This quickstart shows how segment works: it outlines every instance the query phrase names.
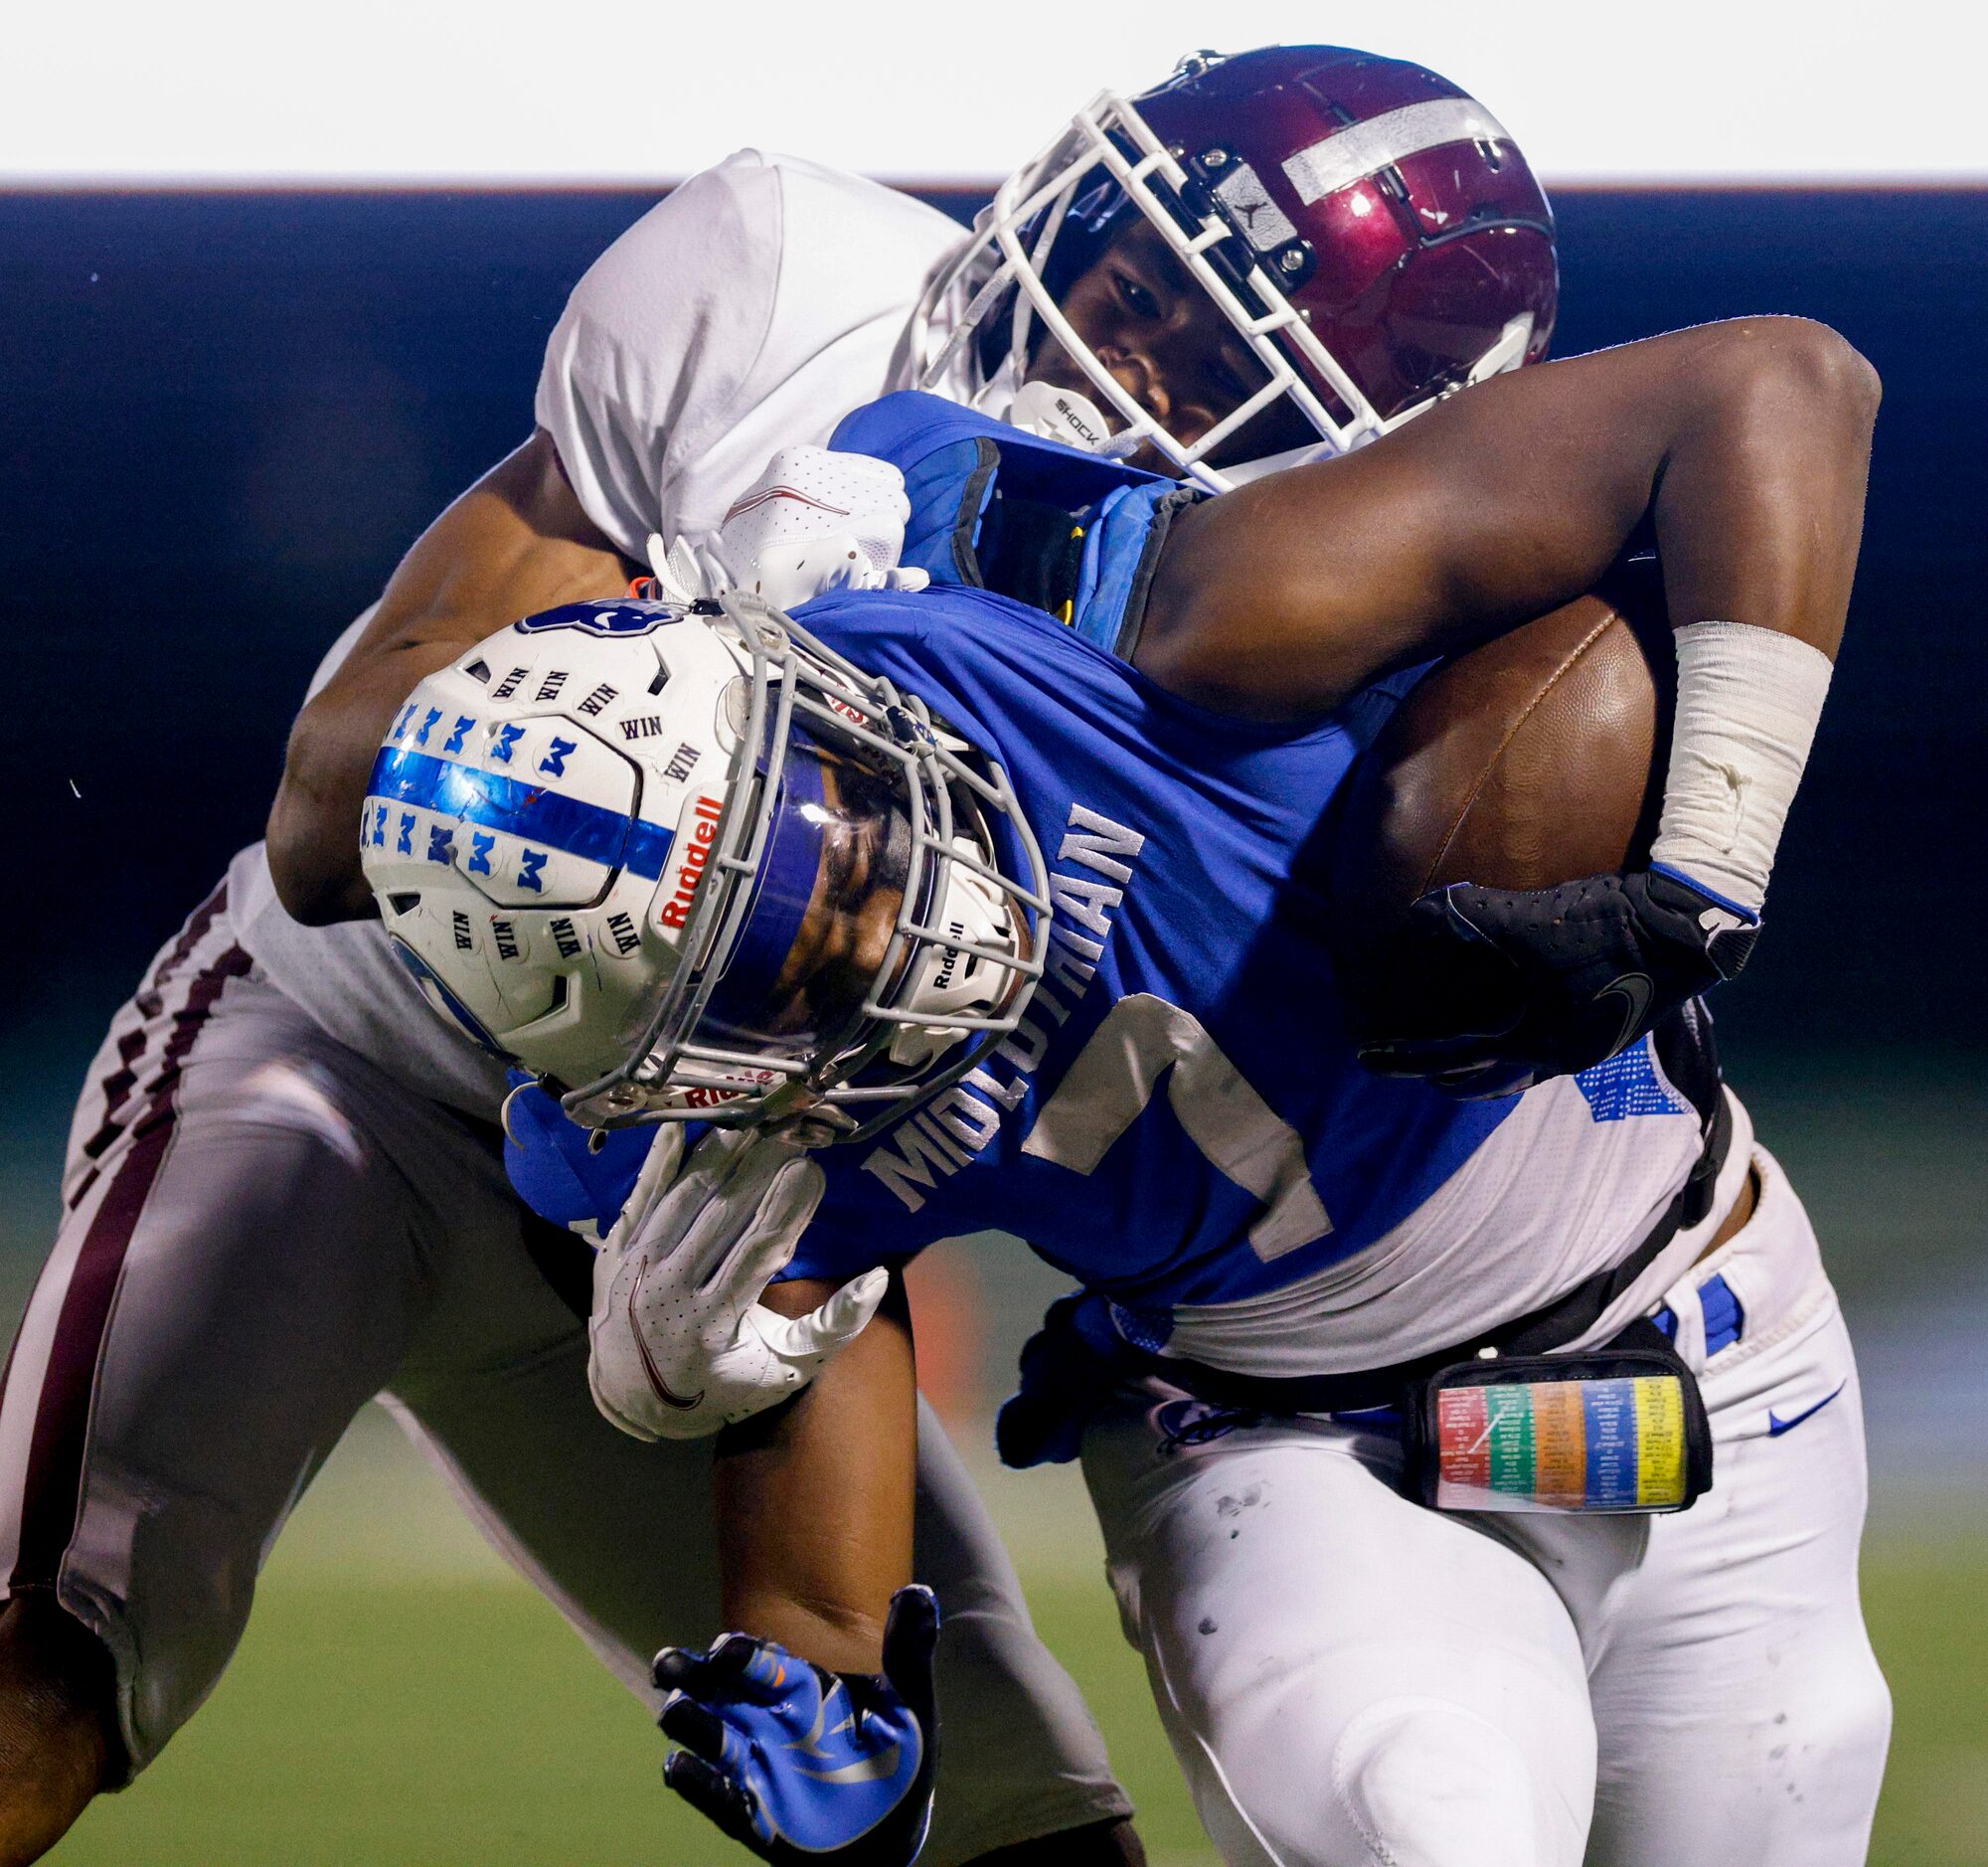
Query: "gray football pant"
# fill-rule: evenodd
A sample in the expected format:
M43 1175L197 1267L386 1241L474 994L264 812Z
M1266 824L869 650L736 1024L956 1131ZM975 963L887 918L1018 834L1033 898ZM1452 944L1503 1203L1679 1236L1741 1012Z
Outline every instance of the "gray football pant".
M491 1543L544 1594L632 1691L649 1699L648 1659L664 1643L704 1643L720 1629L710 1444L641 1444L596 1414L585 1386L585 1248L529 1215L507 1187L492 1130L414 1094L325 1035L237 948L220 894L164 951L99 1052L72 1133L60 1235L22 1322L0 1400L0 1571L5 1593L43 1587L102 1637L115 1659L122 1738L140 1769L213 1689L247 1622L259 1564L290 1509L364 1402L380 1394L445 1470ZM1007 1557L942 1430L922 1413L915 1564L945 1611L938 1671L945 1741L930 1861L947 1863L1128 1809L1077 1690L1034 1634Z

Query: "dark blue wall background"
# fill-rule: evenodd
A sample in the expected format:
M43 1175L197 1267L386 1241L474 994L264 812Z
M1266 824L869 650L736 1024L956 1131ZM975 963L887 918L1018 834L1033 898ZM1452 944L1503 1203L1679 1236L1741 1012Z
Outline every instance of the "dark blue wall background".
M539 350L574 278L654 194L450 194L0 196L0 627L6 647L6 807L14 908L1 1015L98 1020L238 845L257 833L299 691L324 644L377 591L403 549L448 498L528 432ZM1708 318L1759 311L1801 312L1836 324L1874 360L1887 382L1859 595L1830 713L1787 843L1761 957L1721 1009L1738 1048L1968 1046L1987 1035L1974 952L1985 907L1976 792L1988 648L1979 620L1988 541L1980 507L1988 394L1979 346L1988 290L1988 192L1564 193L1562 355Z

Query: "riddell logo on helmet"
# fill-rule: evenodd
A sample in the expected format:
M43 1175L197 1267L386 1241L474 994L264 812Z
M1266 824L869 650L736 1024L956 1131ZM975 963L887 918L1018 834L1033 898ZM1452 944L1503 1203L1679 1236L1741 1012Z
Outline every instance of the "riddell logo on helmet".
M829 709L840 716L860 726L867 727L872 723L866 715L831 691L823 693L823 700Z
M942 992L950 987L961 956L960 946L953 945L948 947L943 961L933 981L930 989L935 992ZM948 933L953 941L963 940L966 936L964 925L955 921L949 924Z
M733 1084L727 1087L693 1086L679 1091L679 1105L694 1108L716 1107L735 1101L756 1087L763 1087L778 1080L778 1073L770 1071L743 1071L738 1073Z
M696 893L708 865L711 849L717 837L722 808L720 800L701 795L694 809L690 827L679 836L684 851L676 867L674 892L658 913L659 925L680 932L685 928Z

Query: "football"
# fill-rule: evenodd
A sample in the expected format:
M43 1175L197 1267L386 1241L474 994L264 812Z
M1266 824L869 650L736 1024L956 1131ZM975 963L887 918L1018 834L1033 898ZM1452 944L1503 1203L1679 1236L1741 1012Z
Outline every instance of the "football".
M1389 927L1421 893L1456 882L1528 891L1633 865L1645 858L1654 833L1669 743L1669 710L1674 688L1669 628L1654 563L1619 566L1597 590L1439 665L1413 688L1355 768L1334 837L1334 899L1347 935L1356 951L1385 938Z

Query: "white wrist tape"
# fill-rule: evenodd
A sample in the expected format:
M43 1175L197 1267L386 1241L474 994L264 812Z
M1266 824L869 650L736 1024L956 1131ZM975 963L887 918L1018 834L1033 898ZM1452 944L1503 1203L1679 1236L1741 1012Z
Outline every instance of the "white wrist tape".
M1834 667L1824 652L1792 636L1746 623L1708 619L1676 630L1677 706L1662 815L1651 862L1677 871L1758 916L1789 806L1805 765Z

